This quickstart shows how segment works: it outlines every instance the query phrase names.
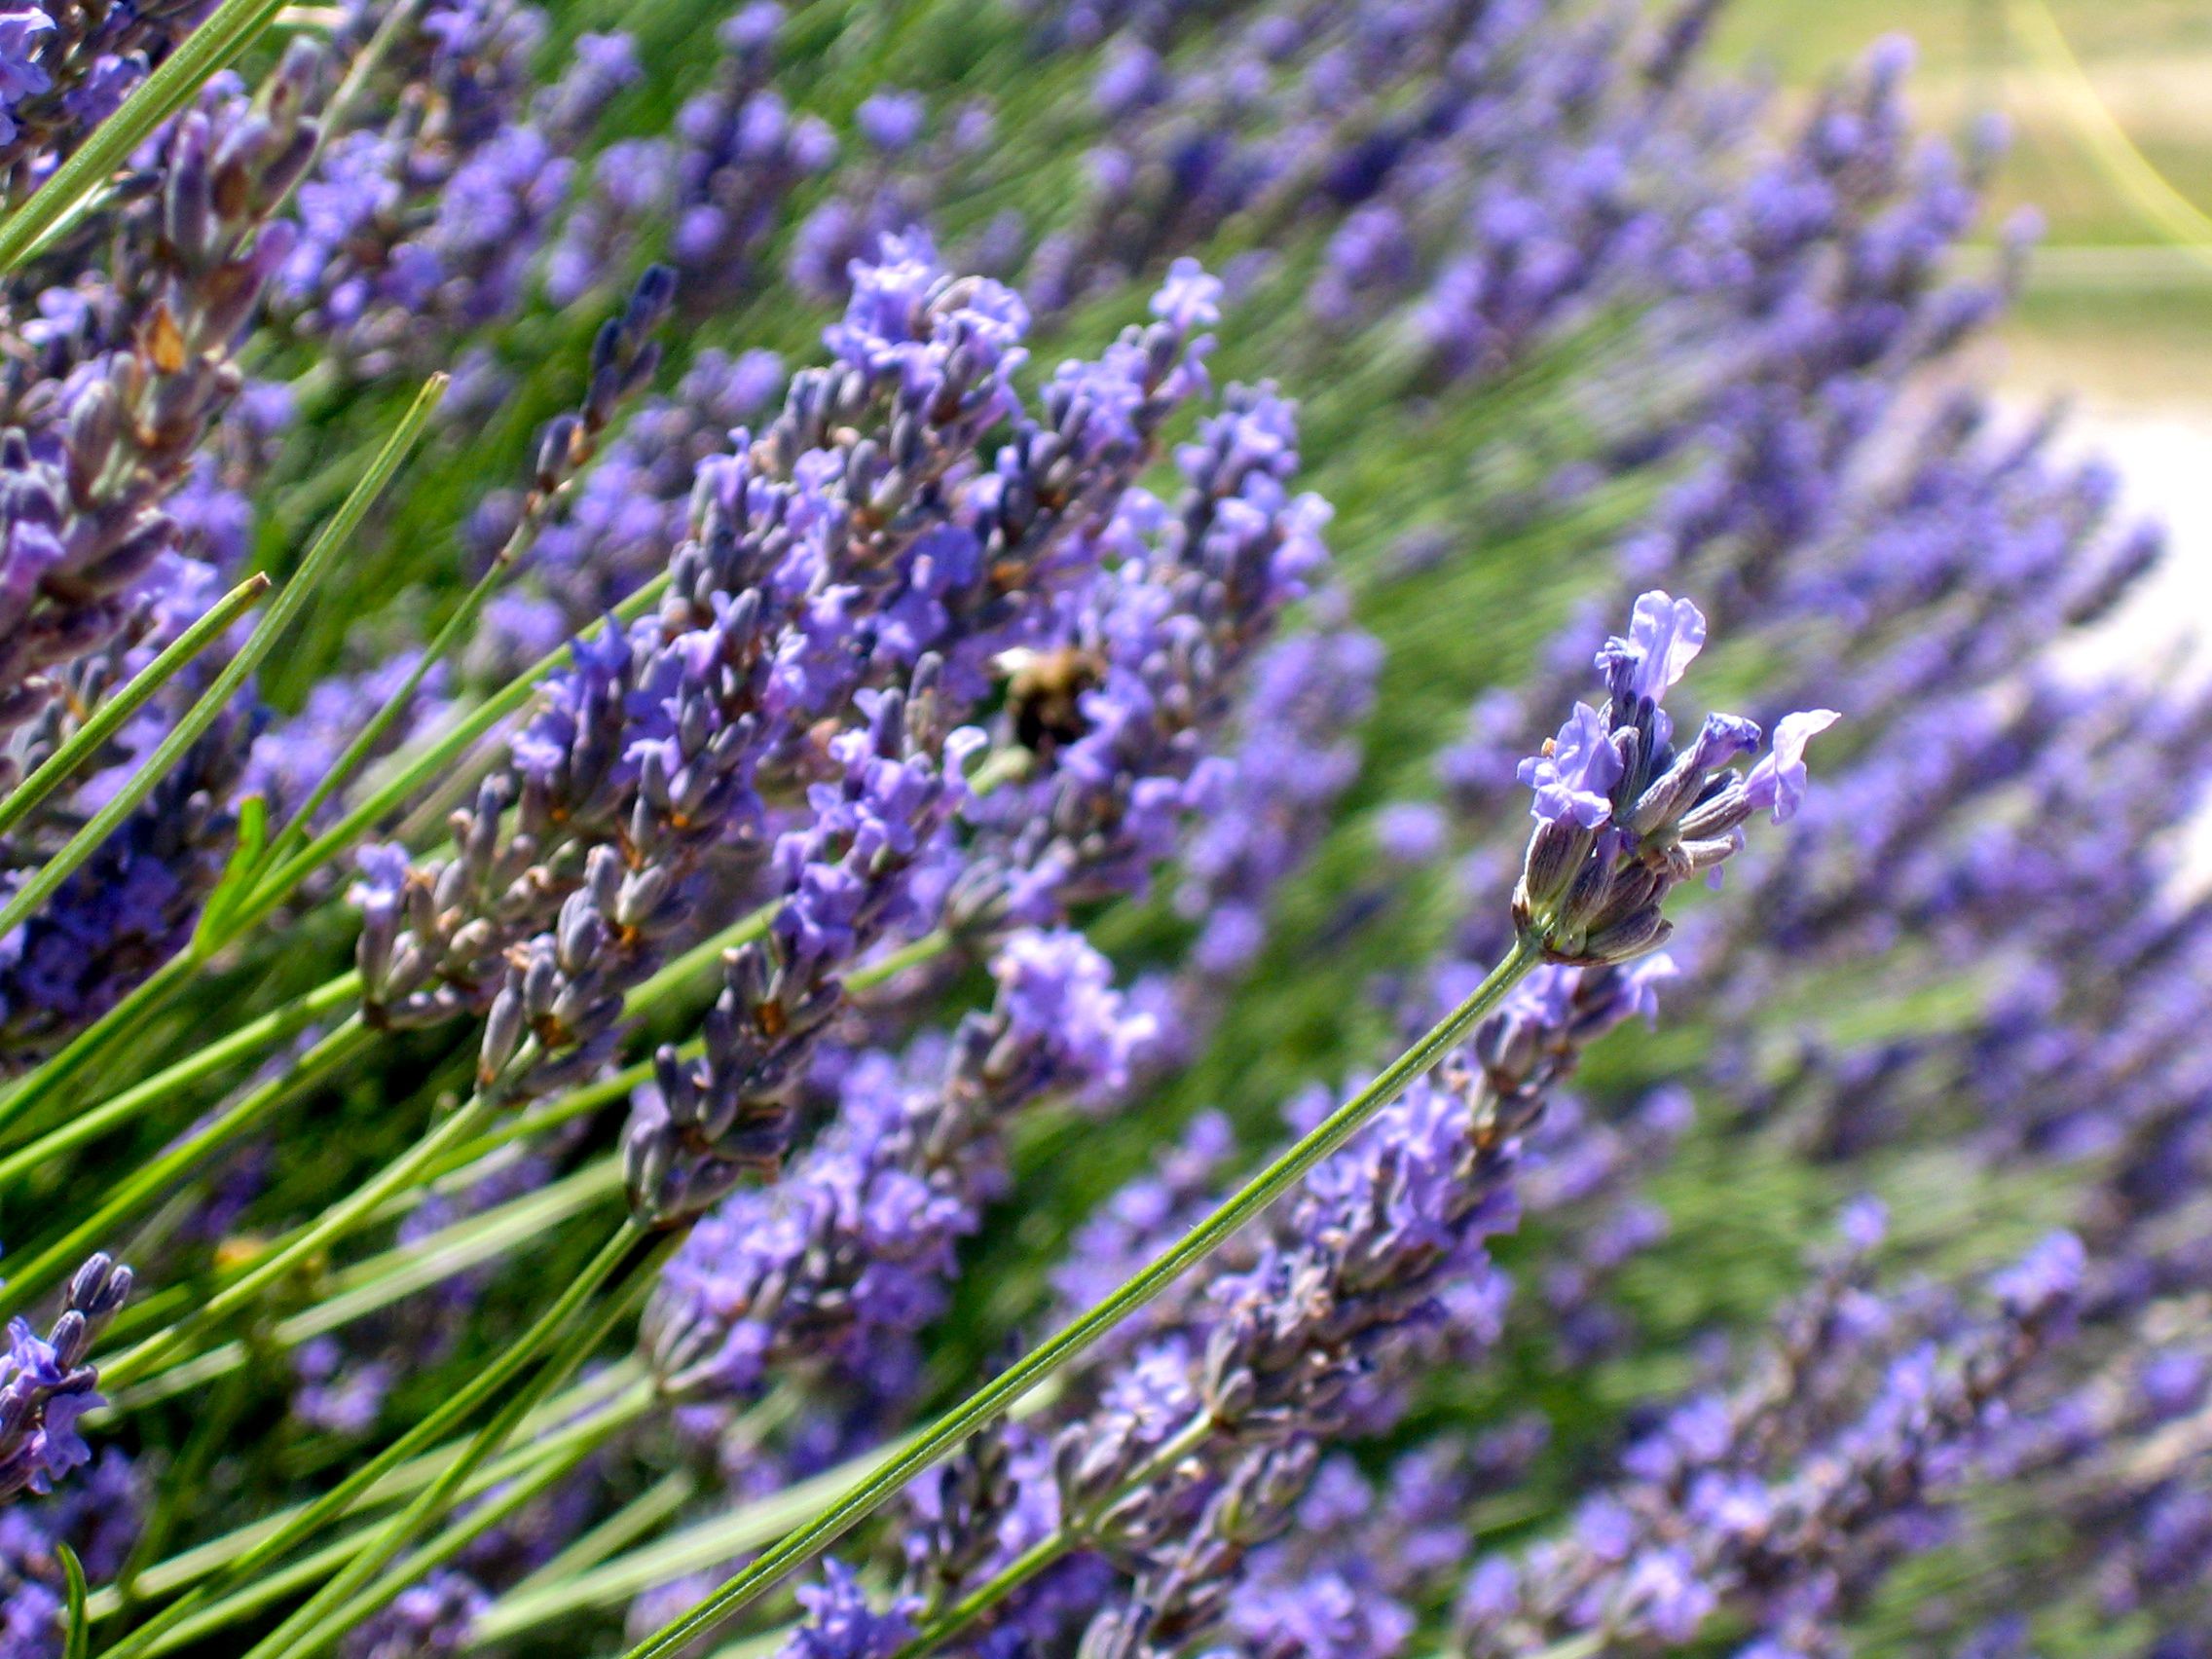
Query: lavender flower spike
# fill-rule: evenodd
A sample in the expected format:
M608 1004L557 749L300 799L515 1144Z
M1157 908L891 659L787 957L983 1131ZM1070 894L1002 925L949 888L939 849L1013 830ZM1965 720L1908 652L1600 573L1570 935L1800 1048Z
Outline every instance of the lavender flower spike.
M1707 623L1693 603L1653 590L1636 601L1629 635L1611 637L1596 655L1610 694L1605 714L1582 704L1541 754L1523 761L1518 776L1534 791L1534 830L1514 902L1515 924L1555 962L1590 964L1627 959L1661 944L1672 930L1661 909L1668 891L1696 871L1714 874L1743 844L1742 825L1757 810L1769 808L1778 824L1794 813L1808 785L1803 754L1807 740L1840 717L1832 710L1816 710L1784 718L1772 751L1744 775L1731 764L1762 744L1759 725L1735 716L1710 715L1692 742L1677 750L1673 722L1658 703L1704 645Z
M235 354L254 316L264 281L290 253L294 232L276 212L313 158L320 129L312 112L322 64L316 49L295 41L255 101L218 91L176 119L157 155L159 189L121 229L118 258L130 262L133 277L113 326L75 343L85 360L14 398L0 436L0 733L30 720L59 694L54 671L118 638L142 598L145 579L179 533L164 505L185 483L206 430L244 385Z
M132 1272L102 1253L92 1256L70 1280L63 1311L43 1341L22 1318L10 1322L6 1353L0 1353L0 1499L11 1498L26 1489L44 1494L57 1479L90 1460L90 1451L76 1429L78 1417L103 1403L96 1391L96 1370L86 1361L94 1339L130 1294Z

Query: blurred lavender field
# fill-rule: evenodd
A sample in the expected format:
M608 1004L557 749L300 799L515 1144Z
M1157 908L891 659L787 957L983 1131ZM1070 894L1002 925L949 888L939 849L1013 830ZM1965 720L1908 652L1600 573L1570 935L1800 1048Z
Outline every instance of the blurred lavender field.
M1787 0L21 0L0 6L0 1659L2212 1659L2212 659L2197 641L2212 595L2212 116L2195 94L2212 15L2149 0L1799 5Z
M2025 410L2063 398L2078 444L2108 456L2126 473L2131 498L2168 526L2178 555L2120 617L2108 648L2117 653L2162 644L2212 602L2212 499L2200 483L2212 447L2212 108L2202 92L2212 68L2212 15L2190 3L1978 0L1930 7L1854 0L1817 9L1756 4L1732 8L1718 26L1717 51L1796 86L1813 85L1826 64L1892 29L1912 36L1921 54L1916 96L1935 120L2001 110L2014 137L1998 201L2033 207L2045 222L2045 240L2023 293L2003 325L1970 356L1971 372ZM2107 123L2198 217L2150 202L2114 153ZM2069 56L2054 56L2045 26L2060 31Z

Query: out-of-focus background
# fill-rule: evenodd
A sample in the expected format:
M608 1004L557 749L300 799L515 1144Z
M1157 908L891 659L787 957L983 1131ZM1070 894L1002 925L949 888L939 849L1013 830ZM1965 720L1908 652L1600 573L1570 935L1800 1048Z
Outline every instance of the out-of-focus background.
M2032 204L2046 223L2020 302L1970 367L2025 411L2065 396L2075 442L2096 448L2123 471L2131 503L2170 525L2174 552L2157 587L2127 610L2124 645L2144 645L2144 633L2212 612L2212 4L2194 0L1745 0L1723 9L1719 43L1726 59L1766 69L1793 92L1811 92L1824 73L1886 33L1910 34L1920 49L1913 93L1926 120L1954 128L1988 110L2005 116L2012 146L1997 196L2004 211Z

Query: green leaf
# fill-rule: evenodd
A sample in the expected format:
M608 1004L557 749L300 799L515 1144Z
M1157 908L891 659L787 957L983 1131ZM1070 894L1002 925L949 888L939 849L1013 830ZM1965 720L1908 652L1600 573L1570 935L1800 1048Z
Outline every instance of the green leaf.
M74 1551L66 1543L57 1543L55 1547L66 1579L67 1591L66 1616L67 1628L63 1659L87 1659L90 1646L90 1621L87 1610L88 1590L86 1576Z
M272 583L266 573L257 572L233 589L132 679L107 698L87 721L0 803L0 834L14 828L44 798L72 776L140 706L217 639L267 591Z
M372 465L312 545L294 577L284 586L243 646L146 761L55 856L35 871L0 909L0 937L36 912L107 839L205 733L302 611L376 498L389 483L420 437L442 395L448 376L433 375Z
M222 925L251 886L267 847L267 802L262 795L247 796L239 809L239 836L219 883L208 898L194 936L194 949L210 950L221 936Z
M121 166L153 129L190 101L208 78L237 59L275 20L285 0L226 0L28 200L0 222L0 274L14 269Z

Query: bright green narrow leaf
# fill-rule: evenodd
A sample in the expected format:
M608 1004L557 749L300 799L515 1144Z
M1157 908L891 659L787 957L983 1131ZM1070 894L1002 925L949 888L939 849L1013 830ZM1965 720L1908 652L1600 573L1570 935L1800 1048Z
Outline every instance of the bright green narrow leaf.
M194 936L195 948L211 949L221 937L224 920L233 912L248 889L267 847L267 804L264 796L248 796L240 806L238 839L223 875L205 904Z
M266 592L272 583L266 573L257 572L236 586L133 678L104 701L88 720L13 791L0 805L0 835L15 828L37 805L85 764L140 706L216 640Z
M66 1634L63 1659L86 1659L90 1642L90 1621L87 1610L88 1592L86 1577L77 1555L67 1544L58 1542L54 1546L66 1579Z
M448 376L432 376L371 467L311 547L294 576L281 590L249 639L201 698L105 806L51 860L30 876L0 911L0 937L35 913L118 828L210 727L303 609L379 495L387 486L419 439L443 393Z
M114 173L156 128L190 101L208 78L231 63L268 28L282 8L284 0L226 0L29 199L0 222L0 274L14 269L85 200Z

